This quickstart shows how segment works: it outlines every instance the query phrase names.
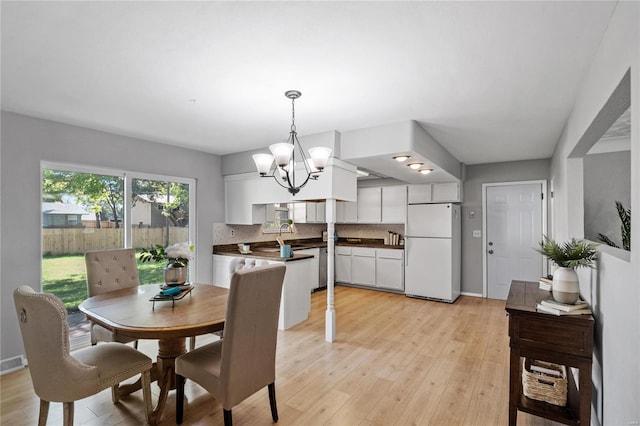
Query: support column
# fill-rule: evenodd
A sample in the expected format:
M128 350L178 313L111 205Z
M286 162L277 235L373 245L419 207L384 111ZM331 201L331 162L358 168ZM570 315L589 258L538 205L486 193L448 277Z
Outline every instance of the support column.
M336 199L326 199L326 214L327 232L328 236L327 241L327 307L325 317L325 340L328 342L334 342L336 333L336 322L334 300L334 288L335 248L335 241L334 237L335 233L336 207Z

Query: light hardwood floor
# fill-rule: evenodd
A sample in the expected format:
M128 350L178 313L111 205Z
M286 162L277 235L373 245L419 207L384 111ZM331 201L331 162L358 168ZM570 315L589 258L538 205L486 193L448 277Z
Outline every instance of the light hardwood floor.
M278 346L276 392L281 425L506 425L508 421L508 337L504 301L462 297L452 305L408 298L402 295L343 287L336 287L337 340L331 344L324 341L324 313L326 306L326 291L312 294L312 310L309 320L289 330L279 333ZM137 393L114 405L108 390L75 403L75 425L140 425L144 418L141 392ZM2 425L36 425L38 413L38 400L32 389L28 368L1 377L0 417ZM222 425L221 406L201 388L187 381L184 425ZM233 409L234 424L239 425L272 425L266 388ZM175 392L171 392L160 425L175 425ZM57 425L62 423L62 404L51 403L48 425ZM519 412L518 425L551 425L556 424ZM140 349L155 359L157 345L155 341L143 341ZM211 337L198 337L198 345L206 343ZM153 385L156 398L158 388Z

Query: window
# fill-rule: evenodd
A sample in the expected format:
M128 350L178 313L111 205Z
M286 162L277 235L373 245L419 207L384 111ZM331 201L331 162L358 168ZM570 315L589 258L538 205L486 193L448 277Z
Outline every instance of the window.
M84 252L91 250L132 247L138 251L159 244L166 246L175 243L187 241L195 245L195 230L190 225L195 204L195 183L193 179L141 174L132 172L90 169L83 166L42 163L42 279L43 291L55 294L61 298L69 312L69 323L85 317L77 311L78 305L87 297ZM164 263L138 263L140 285L163 283ZM82 334L82 327L71 327L71 335ZM195 270L195 260L190 263L190 270Z

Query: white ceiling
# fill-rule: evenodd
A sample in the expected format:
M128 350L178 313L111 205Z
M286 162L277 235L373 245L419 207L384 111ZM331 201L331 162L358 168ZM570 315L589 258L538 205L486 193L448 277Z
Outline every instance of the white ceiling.
M304 94L296 103L296 125L301 136L335 129L339 132L416 119L432 136L461 161L468 164L550 157L576 98L578 87L594 56L616 2L571 1L567 2L94 2L1 2L2 109L24 114L218 154L256 149L286 138L290 123L290 101L283 96L284 90L297 89Z

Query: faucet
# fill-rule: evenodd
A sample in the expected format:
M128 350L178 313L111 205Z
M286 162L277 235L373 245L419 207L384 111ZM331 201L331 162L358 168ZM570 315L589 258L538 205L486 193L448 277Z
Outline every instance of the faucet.
M292 225L291 225L288 223L283 223L280 227L278 237L281 238L281 234L283 226L284 227L286 227L291 234L292 230Z

